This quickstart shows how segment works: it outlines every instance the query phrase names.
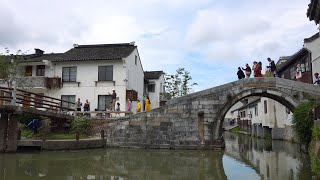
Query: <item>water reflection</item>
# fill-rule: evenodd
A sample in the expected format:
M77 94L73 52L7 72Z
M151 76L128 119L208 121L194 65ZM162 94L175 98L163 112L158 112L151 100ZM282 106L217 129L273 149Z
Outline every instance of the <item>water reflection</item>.
M303 157L297 152L298 148L291 144L280 141L268 142L261 139L257 139L246 136L240 136L229 134L225 134L226 147L226 152L202 151L162 150L120 149L91 149L93 150L47 152L8 154L0 154L0 180L32 180L36 179L63 180L78 180L82 179L109 180L144 179L179 179L183 180L190 179L215 179L219 180L230 179L293 179L311 179L308 164Z
M222 161L223 153L207 151L180 151L158 150L113 149L95 149L95 150L67 152L43 152L35 154L4 154L0 155L0 179L6 180L23 179L41 179L45 176L45 179L73 180L78 179L97 179L101 180L122 179L209 179L214 177L216 179L226 179L223 168Z
M226 141L226 155L244 163L256 171L256 173L260 175L262 179L268 179L273 180L284 179L288 180L299 179L312 179L311 177L310 168L307 156L299 152L299 148L297 144L293 144L285 141L274 141L251 137L246 135L237 135L229 133L225 133L224 137Z

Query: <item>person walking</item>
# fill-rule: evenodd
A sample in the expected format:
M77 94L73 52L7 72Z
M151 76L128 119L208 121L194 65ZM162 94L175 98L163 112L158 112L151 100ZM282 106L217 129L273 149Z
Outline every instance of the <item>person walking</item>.
M141 104L139 98L137 101L137 106L136 111L137 113L141 111Z
M250 78L251 73L252 71L249 65L246 63L246 68L242 68L243 71L244 69L246 76L246 78Z
M114 92L112 94L108 93L110 95L112 95L112 105L111 110L114 111L115 109L116 99L117 95L115 89L111 90Z
M131 111L132 107L132 102L130 98L128 98L128 103L127 101L128 105L127 103L128 107L128 111Z
M275 77L276 67L275 63L274 62L271 58L268 57L267 59L269 63L269 66L266 67L269 68L270 72L270 76L273 77Z
M243 72L239 66L238 68L238 72L237 73L239 81L240 79L244 79L245 77L244 73Z
M145 107L145 111L150 110L151 110L151 102L149 98L149 96L147 96L146 99Z

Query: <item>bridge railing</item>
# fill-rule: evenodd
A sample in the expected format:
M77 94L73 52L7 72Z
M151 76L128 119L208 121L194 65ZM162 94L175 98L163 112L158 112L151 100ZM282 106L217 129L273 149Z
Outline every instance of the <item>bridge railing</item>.
M55 98L43 95L22 90L18 89L16 90L12 89L14 88L0 87L0 106L3 105L15 105L25 107L33 107L39 109L54 111L75 111L75 102L70 102ZM62 104L64 104L62 103L70 105L67 107L62 106Z

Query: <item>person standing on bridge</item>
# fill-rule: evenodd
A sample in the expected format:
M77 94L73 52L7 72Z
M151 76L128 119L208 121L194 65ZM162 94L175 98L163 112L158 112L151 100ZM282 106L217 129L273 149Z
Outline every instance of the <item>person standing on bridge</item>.
M87 99L84 105L84 111L90 111L90 102L87 100L89 99ZM86 118L87 117L91 117L91 114L89 113L85 113Z
M76 103L76 107L77 111L81 111L82 104L79 97L78 100Z
M137 101L137 106L136 111L137 113L141 111L141 104L139 98Z
M239 66L238 69L237 75L239 80L242 79L246 78L245 77L244 73L243 72Z
M117 95L115 91L115 89L111 90L113 91L112 96L112 106L111 110L114 111L115 110L116 100ZM108 93L109 95L111 94L109 93Z
M255 60L253 63L252 69L254 78L255 76L256 78L256 71L255 71L257 63Z
M149 98L149 96L147 96L146 99L145 107L145 111L150 110L151 110L151 102Z
M314 73L315 80L314 84L320 86L320 80L319 73Z
M246 62L246 68L242 68L243 71L244 69L246 76L246 78L250 78L251 72L252 72L250 67Z
M269 66L266 67L269 68L270 72L270 76L273 77L275 77L276 67L276 66L273 60L270 60L272 59L268 57L267 59L269 63Z
M130 98L128 98L128 102L127 103L128 107L128 111L131 111L132 107L132 102Z

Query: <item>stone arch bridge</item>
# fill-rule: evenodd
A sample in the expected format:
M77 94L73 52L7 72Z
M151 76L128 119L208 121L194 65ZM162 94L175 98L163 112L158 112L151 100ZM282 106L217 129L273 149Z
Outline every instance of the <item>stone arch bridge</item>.
M267 97L275 100L284 105L292 111L302 101L314 97L320 97L320 87L309 84L278 78L251 78L249 79L244 79L233 82L181 97L170 100L167 105L153 110L136 114L128 117L124 117L113 123L109 124L106 130L107 134L107 146L114 147L131 147L154 148L214 149L224 147L224 142L222 134L222 125L226 112L237 102L249 96L256 96Z

